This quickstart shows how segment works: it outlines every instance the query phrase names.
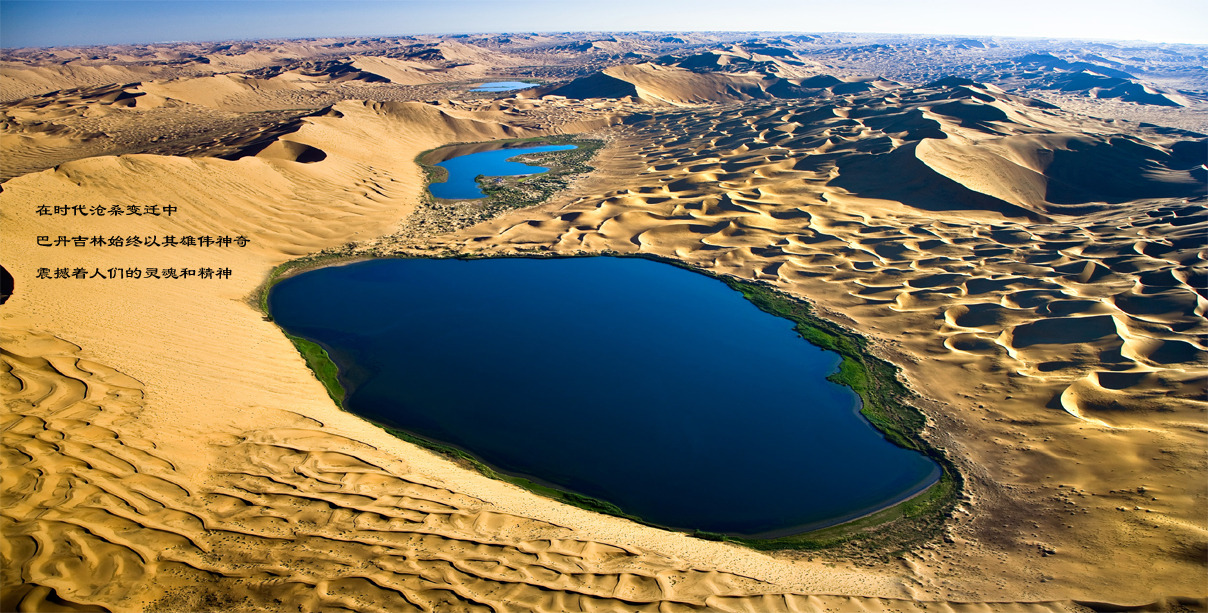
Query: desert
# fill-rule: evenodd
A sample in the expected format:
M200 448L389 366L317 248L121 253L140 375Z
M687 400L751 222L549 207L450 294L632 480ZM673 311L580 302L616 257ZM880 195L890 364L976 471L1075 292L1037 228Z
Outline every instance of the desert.
M0 524L0 609L19 611L1191 611L1208 609L1208 336L1208 167L1208 45L1019 38L750 32L581 32L314 38L5 49L0 60L0 262L14 281L0 311L4 370ZM384 258L497 258L643 257L682 266L801 310L872 373L864 404L906 407L922 421L878 425L944 462L946 489L931 503L843 529L809 546L757 546L721 535L670 530L576 506L489 475L463 459L397 436L343 408L261 303L275 281ZM434 163L518 141L597 143L581 160L553 160L555 183L503 182L511 195L483 201L432 198ZM542 336L550 350L591 372L596 350L569 326ZM496 81L521 81L533 87L499 92L472 91ZM537 370L516 386L553 385ZM701 387L726 376L701 368Z

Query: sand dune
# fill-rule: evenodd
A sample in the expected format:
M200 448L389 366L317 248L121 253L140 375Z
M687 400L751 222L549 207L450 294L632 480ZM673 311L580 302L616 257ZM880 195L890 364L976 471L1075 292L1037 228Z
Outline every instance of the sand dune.
M111 135L103 129L114 117L163 107L168 102L165 98L133 90L133 86L109 85L96 87L65 90L52 95L31 97L19 102L0 105L0 152L5 157L0 172L0 179L6 179L48 167L60 162L103 153L113 146Z
M5 414L3 470L6 491L23 502L4 507L5 608L208 609L397 610L435 608L564 611L620 608L803 611L855 606L874 610L908 596L885 571L780 567L758 553L661 532L556 504L456 467L335 409L280 333L243 300L272 265L297 255L387 233L404 216L420 185L414 154L437 143L525 134L484 117L421 104L343 103L327 116L309 118L286 140L324 151L329 157L310 164L267 158L228 160L137 156L92 158L9 181L1 195L7 236L3 254L19 281L4 311ZM255 237L247 249L146 255L100 249L85 258L71 251L23 257L41 226L28 205L49 197L61 202L175 204L183 210L179 217L90 220L87 231L148 234L237 233ZM34 267L78 264L104 271L113 266L229 266L236 272L228 281L177 280L83 284L34 280ZM848 592L861 597L804 596L806 592ZM1037 604L1032 610L1070 610L1071 604ZM71 341L41 330L70 330Z
M790 78L802 73L813 73L811 69L799 70L779 62L732 62L729 54L699 54L688 58L609 67L599 72L556 87L539 89L539 95L553 95L576 99L632 97L648 104L685 106L711 102L728 102L775 98L827 98L899 87L899 83L875 78L839 78L828 75L816 75L804 78Z
M762 73L692 70L654 63L603 69L633 100L501 99L425 103L345 100L326 109L179 145L199 158L142 154L78 158L7 180L0 194L0 259L15 278L15 294L0 308L3 388L0 532L1 609L68 610L922 611L1203 610L1208 497L1203 485L1206 277L1203 136L1090 119L967 81L886 89L873 78L795 76L794 87L827 92L811 98L693 107L719 86L732 101L766 94ZM876 352L897 364L931 422L927 437L957 463L968 485L942 539L884 559L845 560L833 553L770 555L566 507L464 469L337 410L281 332L249 301L274 265L314 253L446 253L649 254L773 285L815 303L818 312L871 338ZM542 207L518 211L447 236L412 231L424 181L414 158L437 146L590 129L609 139L593 174ZM274 86L304 92L306 79L193 74L57 95L7 106L4 160L43 159L102 139L66 119L84 113L133 122L187 103L219 113L273 101ZM247 247L37 247L37 236L247 236ZM318 40L206 51L248 71L269 61L329 56L340 42ZM38 269L81 268L86 276L146 268L231 269L230 279L37 279ZM39 217L41 204L179 207L173 216ZM427 62L481 60L477 50L448 42ZM372 57L357 69L407 72L413 60ZM770 48L746 48L747 60L792 60ZM355 44L357 58L376 47Z
M1131 73L1120 69L1122 64L1103 58L1096 58L1092 61L1071 61L1046 53L1038 53L1011 59L996 65L994 69L1005 72L1001 78L1022 81L1031 81L1030 86L1076 93L1094 98L1110 98L1139 104L1172 107L1190 106L1190 101L1178 93L1144 83Z
M718 73L700 73L680 68L647 63L636 65L625 65L608 68L598 74L578 79L566 85L542 92L546 94L578 99L599 98L618 98L629 96L647 103L680 105L729 100L744 100L767 97L761 86L763 77L759 75L737 75Z
M752 41L728 46L722 49L709 50L686 55L677 55L665 56L657 60L658 64L677 67L699 72L756 73L771 77L780 77L788 79L810 77L817 75L822 70L819 64L797 56L792 50L783 46L758 43Z
M148 403L141 382L79 356L77 347L49 335L5 338L6 394L4 476L21 502L4 508L6 587L4 609L43 610L49 605L103 605L111 608L195 611L300 608L304 610L479 610L506 593L507 610L559 611L596 606L610 608L619 602L701 604L708 599L742 596L758 583L729 573L697 570L638 550L577 539L564 527L489 509L484 503L414 474L406 464L361 442L332 433L317 421L279 410L262 429L247 431L211 424L205 456L170 454L155 442L189 433L143 417ZM805 610L781 600L778 610ZM72 575L89 577L88 583L73 583Z
M278 108L285 103L280 95L284 91L309 89L305 80L283 78L261 79L239 74L226 74L213 76L165 81L152 81L141 84L138 90L163 97L223 110L259 110L269 108Z
M543 611L602 610L837 611L924 610L919 604L900 598L771 593L763 582L634 547L578 538L568 527L495 510L482 499L458 493L399 459L366 443L364 430L350 438L338 434L340 427L284 410L258 410L259 429L208 423L206 453L164 444L175 439L195 439L194 429L158 420L143 383L80 355L80 347L48 334L23 333L4 337L4 454L0 463L8 495L21 497L2 511L5 592L1 606L8 610L281 610L476 610ZM1056 601L1021 603L929 603L927 611L1079 611L1090 602ZM1157 611L1204 605L1204 600L1184 598L1141 603L1134 610Z
M983 89L998 111L974 126L966 116L935 112L936 107L964 102L967 91L959 87L901 94L898 104L883 107L879 95L852 99L829 115L809 103L773 103L729 109L667 112L633 126L607 159L608 173L536 213L520 213L435 242L442 247L496 253L554 245L562 253L647 253L686 261L720 273L767 281L849 318L883 344L924 397L934 399L935 440L957 450L972 479L966 509L954 526L954 545L919 554L919 564L936 572L923 582L942 595L996 593L989 577L1011 576L1036 595L1055 594L1055 586L1083 583L1086 594L1142 596L1195 588L1208 532L1199 520L1206 493L1175 466L1204 468L1196 456L1202 424L1205 352L1203 284L1181 282L1203 275L1203 233L1208 226L1200 171L1172 161L1180 140L1156 133L1121 135L1114 126L1022 104ZM1094 182L1109 162L1097 157L1094 143L1120 143L1112 154L1144 158L1147 180L1130 184L1128 208L1097 200L1104 192ZM949 138L914 141L909 130L885 133L870 126L901 126L887 116L915 113L917 108ZM960 588L944 579L947 559L958 559L987 582L964 580ZM1047 200L1056 191L1084 204L1076 209ZM812 117L792 132L771 129L798 116ZM1127 562L1137 558L1163 561L1140 568ZM1111 477L1094 467L1111 456ZM1038 547L1058 550L1056 556L1035 556ZM895 163L866 162L897 155ZM1069 178L1060 192L1051 184ZM1112 166L1135 172L1133 163Z
M486 73L485 66L462 65L447 69L436 67L420 62L384 57L371 57L364 56L355 58L353 65L365 71L384 77L393 83L409 85L465 80L480 78Z
M107 65L93 66L88 65L63 67L38 66L28 67L10 63L0 66L0 87L4 100L15 100L47 92L82 87L137 82L153 77L154 72L143 69Z

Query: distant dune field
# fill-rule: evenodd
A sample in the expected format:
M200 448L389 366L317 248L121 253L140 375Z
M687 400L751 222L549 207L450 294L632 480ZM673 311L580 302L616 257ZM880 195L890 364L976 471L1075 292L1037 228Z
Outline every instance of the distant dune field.
M880 48L816 36L634 34L291 41L92 49L10 51L0 58L1 263L15 278L14 294L1 306L0 610L148 611L1183 611L1208 609L1208 463L1205 456L1208 282L1208 136L1187 130L1204 104L1197 87L1144 85L1138 67L1070 47L1041 62L1028 42L894 39L902 58L930 49L933 64L891 64ZM569 507L466 468L338 409L292 344L258 307L258 291L278 266L306 257L312 266L383 255L591 255L648 255L768 285L812 303L817 314L866 338L873 353L895 364L929 424L922 436L956 465L965 484L940 536L899 551L869 551L859 536L832 550L762 552ZM419 155L442 145L578 133L606 141L588 173L546 202L483 221L427 199ZM1121 117L1098 118L1064 109L1023 95L1022 88L1066 88L1080 62L1120 71L1109 76L1143 88ZM133 247L129 238L244 237L246 246ZM535 89L495 95L465 91L495 77L538 79ZM969 56L1002 63L1000 85L974 79ZM1174 60L1147 49L1122 49L1155 72ZM554 348L589 364L592 350L563 335ZM162 213L70 215L73 208ZM92 236L122 237L124 244L90 245Z

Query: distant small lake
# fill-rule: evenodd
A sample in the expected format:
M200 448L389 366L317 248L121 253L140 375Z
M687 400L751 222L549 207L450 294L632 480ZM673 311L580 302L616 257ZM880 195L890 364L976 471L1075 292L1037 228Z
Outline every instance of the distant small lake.
M611 502L627 512L664 526L741 535L770 535L804 531L874 511L924 489L939 477L938 467L923 455L890 444L857 412L858 399L850 389L825 381L840 359L800 339L790 322L764 313L720 281L666 264L638 259L598 257L565 259L498 259L480 260L384 259L313 270L274 285L269 298L270 313L287 332L321 343L339 366L349 411L429 439L462 448L499 470Z
M491 82L482 84L475 88L468 90L474 92L500 92L531 88L539 86L538 84L514 81L502 81L500 82Z
M448 171L448 177L445 182L429 184L429 190L435 197L446 199L476 199L485 197L475 180L478 175L494 177L535 174L545 172L548 168L529 165L519 162L509 162L508 160L522 154L575 149L576 145L546 145L517 148L507 148L467 154L452 158L436 164Z

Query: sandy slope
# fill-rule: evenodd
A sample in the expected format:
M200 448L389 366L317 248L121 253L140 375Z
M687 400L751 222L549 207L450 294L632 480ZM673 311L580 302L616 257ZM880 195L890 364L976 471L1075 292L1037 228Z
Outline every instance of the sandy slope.
M284 337L247 300L274 264L351 242L384 248L416 201L422 184L414 155L439 144L531 135L517 107L475 113L447 105L342 102L257 156L231 160L138 155L84 159L6 182L0 195L1 259L17 280L16 293L1 309L3 340L3 608L99 605L115 610L731 610L735 611L886 610L953 610L1084 611L1077 599L1161 608L1204 605L1203 375L1204 275L1202 204L1182 204L1198 175L1175 153L1184 137L1145 132L1135 151L1172 192L1119 207L1077 199L1079 170L1053 170L1074 161L1037 151L1076 151L1059 133L1092 133L1091 145L1120 137L1110 127L1023 105L990 91L921 91L908 96L681 111L633 127L601 157L602 171L556 202L409 249L450 247L489 252L544 247L564 254L610 251L657 254L773 284L815 301L840 320L878 339L925 399L935 438L967 472L972 483L947 543L931 545L893 564L865 567L777 558L570 509L458 468L335 409ZM35 247L37 235L244 235L253 240L244 248ZM37 267L230 267L228 280L36 280ZM169 217L39 218L39 205L179 206ZM916 160L914 184L877 176L877 155ZM951 137L943 147L916 143L939 131ZM981 173L957 165L958 159L976 160ZM1065 186L1026 173L1061 176Z
M21 287L4 307L5 414L3 475L6 501L3 511L5 608L97 604L116 610L177 610L299 607L305 610L405 610L409 607L471 610L476 603L506 603L509 610L612 608L619 602L703 604L708 600L768 591L763 581L713 569L722 561L741 570L759 569L764 556L657 533L633 536L631 524L563 507L457 468L334 409L285 338L245 300L274 264L308 252L386 233L406 214L420 187L414 155L439 143L522 136L527 133L478 117L423 104L344 104L328 117L313 118L292 137L328 153L326 160L310 164L251 157L236 161L139 156L82 160L4 184L4 261ZM46 223L33 208L43 203L178 205L181 213L171 218L101 218L59 222L63 233L142 235L227 234L253 237L244 249L130 252L117 248L29 252ZM35 268L81 265L104 270L112 266L233 268L231 280L38 281ZM891 597L906 595L887 574L828 571L827 578L856 592ZM642 548L670 540L693 561ZM778 608L808 608L810 601L778 598Z
M1202 595L1207 537L1203 455L1205 350L1204 170L1178 159L1181 136L1151 132L1123 135L1110 125L1021 104L988 89L962 87L906 94L887 107L879 96L841 106L782 104L664 114L633 129L606 161L607 172L538 213L518 213L441 242L456 249L492 252L547 249L563 253L648 253L679 259L718 272L769 282L808 299L877 340L924 398L936 425L931 435L963 465L972 482L949 544L908 556L916 595L943 598L1055 598L1059 595L1125 601L1178 593ZM1099 200L1106 193L1133 200L1124 207ZM1098 155L1107 154L1138 157L1114 165ZM942 131L945 140L917 140ZM1109 190L1115 181L1133 191Z
M158 71L120 66L101 65L61 66L27 66L14 63L0 64L0 90L5 100L14 100L47 92L84 86L95 86L116 83L129 83L144 80L154 75Z
M362 70L379 75L394 83L410 85L481 78L486 71L485 66L476 66L472 64L462 65L452 69L439 69L420 62L384 57L374 57L362 56L354 59L353 65Z

